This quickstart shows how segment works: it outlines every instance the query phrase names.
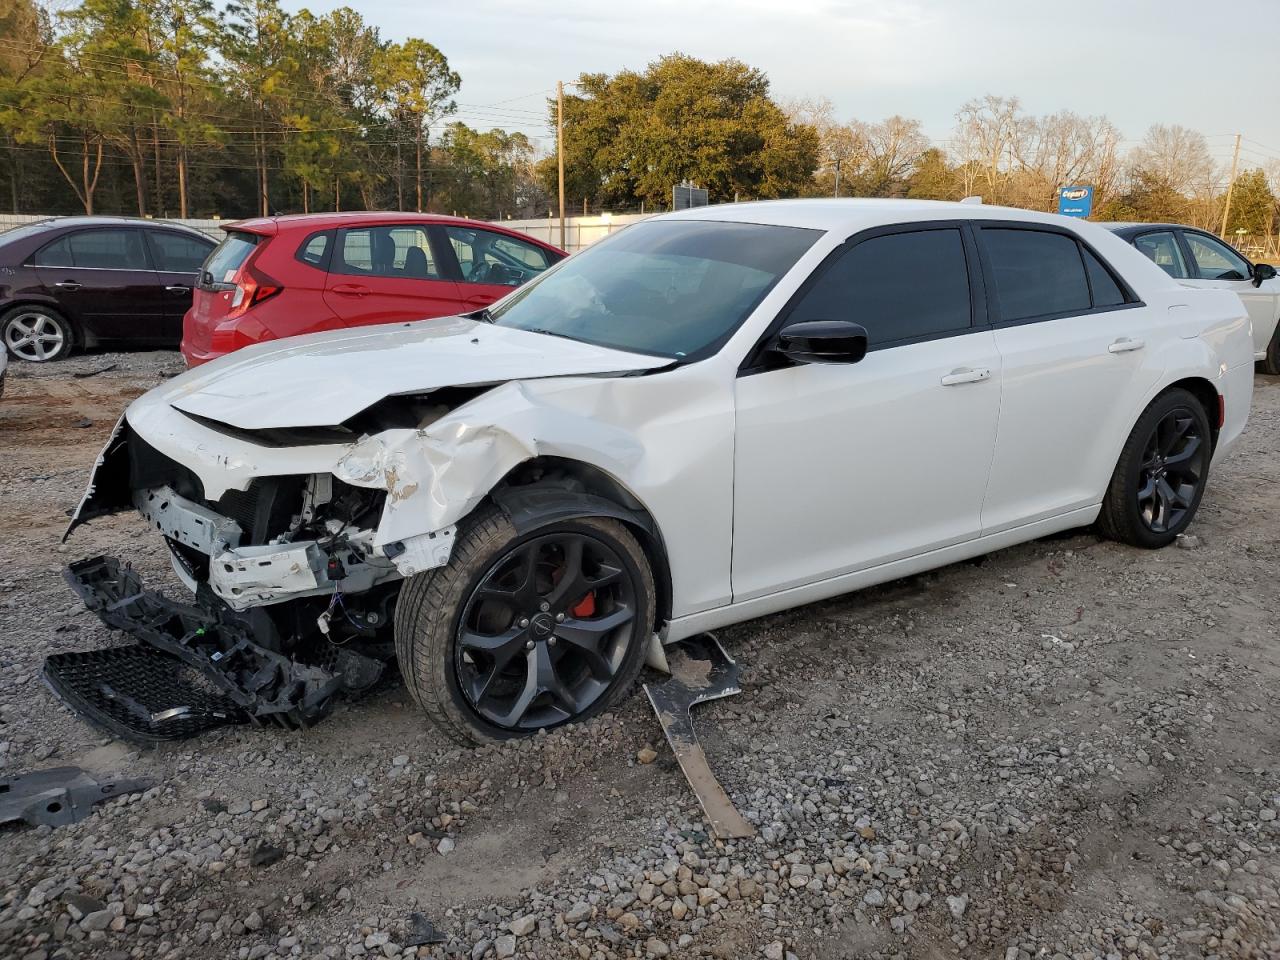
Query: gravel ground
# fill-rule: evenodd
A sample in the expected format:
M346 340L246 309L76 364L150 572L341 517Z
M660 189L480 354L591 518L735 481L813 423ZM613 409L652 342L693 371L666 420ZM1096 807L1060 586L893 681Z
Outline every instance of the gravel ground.
M1280 495L1280 379L1259 377L1247 436L1214 476L1191 537L1155 554L1116 546L1085 530L728 629L721 638L743 666L744 695L702 708L698 725L713 766L759 836L751 841L714 841L640 692L592 723L498 748L459 751L429 728L398 685L339 710L310 732L226 728L193 741L143 750L105 738L63 709L38 679L46 654L122 642L83 610L59 577L63 562L109 550L131 559L153 583L175 586L153 536L130 516L93 522L64 547L57 541L92 460L125 402L181 368L173 353L83 356L45 368L15 365L0 414L0 775L66 763L155 780L148 793L105 803L78 825L0 833L0 957L241 958L411 956L409 916L421 912L445 934L445 944L416 947L418 957L1006 957L1280 957L1280 805L1277 590Z

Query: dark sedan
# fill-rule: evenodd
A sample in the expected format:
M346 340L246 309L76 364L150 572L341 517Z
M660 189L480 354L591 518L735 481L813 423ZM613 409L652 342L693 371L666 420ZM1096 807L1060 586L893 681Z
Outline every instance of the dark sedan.
M216 243L192 228L165 222L113 217L69 217L40 221L0 234L0 337L9 353L22 360L42 362L63 358L75 348L111 344L176 347L181 338L183 316L190 306L200 266Z

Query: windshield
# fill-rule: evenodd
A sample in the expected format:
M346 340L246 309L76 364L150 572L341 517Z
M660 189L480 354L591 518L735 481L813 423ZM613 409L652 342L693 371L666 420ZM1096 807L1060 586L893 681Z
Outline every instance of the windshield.
M639 223L575 255L491 309L496 324L570 338L612 348L678 359L707 355L722 345L781 277L822 234L817 230L733 222L666 220Z

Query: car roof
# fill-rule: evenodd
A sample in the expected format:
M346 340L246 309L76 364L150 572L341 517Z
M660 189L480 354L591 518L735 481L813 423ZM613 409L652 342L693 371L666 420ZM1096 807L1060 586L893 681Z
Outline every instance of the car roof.
M661 215L658 219L730 221L833 231L854 231L882 225L930 220L993 219L1057 225L1078 224L1078 219L1029 210L970 202L867 198L815 198L743 202L693 208Z
M353 211L304 214L287 214L270 217L253 218L222 224L224 230L238 230L266 235L304 230L320 230L357 225L370 226L393 224L450 224L494 230L512 235L559 252L555 247L528 235L496 223L442 214L387 211Z
M199 235L209 239L208 235L188 225L157 218L93 215L52 217L27 224L26 226L53 229L114 226L149 227L174 229Z
M1157 230L1169 230L1178 229L1189 230L1202 233L1207 232L1200 228L1184 224L1164 222L1101 222L1100 225L1127 239L1139 233Z

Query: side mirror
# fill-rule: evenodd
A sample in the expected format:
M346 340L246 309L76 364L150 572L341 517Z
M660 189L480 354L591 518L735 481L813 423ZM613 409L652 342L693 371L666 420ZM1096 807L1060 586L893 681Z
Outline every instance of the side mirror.
M779 332L774 350L792 360L801 363L856 363L862 360L867 352L868 334L863 326L852 321L838 320L810 320L790 323Z
M1252 282L1255 287L1259 287L1261 283L1267 280L1274 279L1277 275L1277 271L1275 267L1269 264L1262 263L1254 264Z

